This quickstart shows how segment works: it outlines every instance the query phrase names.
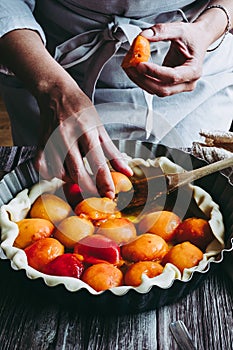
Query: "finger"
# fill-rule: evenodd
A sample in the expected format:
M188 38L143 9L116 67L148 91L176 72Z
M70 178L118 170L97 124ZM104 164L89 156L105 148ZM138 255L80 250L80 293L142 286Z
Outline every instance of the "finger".
M40 154L40 158L37 160L38 164L38 170L41 176L47 179L55 177L65 180L67 180L66 177L66 173L64 168L64 164L62 158L59 153L56 147L55 148L53 144L46 144L46 146L42 152Z
M146 75L150 77L158 80L166 84L178 85L187 82L191 82L199 79L201 75L201 71L197 64L196 60L194 58L191 63L186 61L183 65L175 67L160 66L152 63L140 63L135 69L139 74Z
M107 163L100 165L96 174L96 184L99 192L101 196L111 198L109 199L114 199L115 197L115 187L111 176L109 167L108 167Z
M126 176L130 176L134 175L132 169L128 166L127 157L123 155L112 141L104 127L105 126L103 126L99 128L100 138L101 145L107 158L110 162L111 165L115 170L125 174Z
M163 66L175 68L174 67L180 66L184 64L189 60L190 63L194 58L195 57L193 54L193 57L188 57L185 51L188 51L186 47L184 51L180 44L179 47L176 42L172 42L168 51L164 58L162 65Z
M153 26L144 30L139 34L145 37L150 41L154 42L159 41L164 41L180 39L184 37L185 36L185 32L187 29L187 25L189 25L190 24L180 22L177 22L173 23L160 23Z
M70 147L65 159L65 164L67 172L67 174L74 183L78 183L84 192L93 193L91 194L97 195L97 189L93 181L84 164L83 158L80 153L79 149L76 145L72 145L74 146Z
M145 90L149 93L153 95L156 95L160 97L167 97L178 93L185 92L189 92L194 90L197 82L186 82L176 85L166 85L159 83L161 82L156 82L156 80L151 79L147 79L149 80L140 87L146 86Z
M111 176L109 167L102 147L102 143L100 142L99 135L96 128L91 130L89 129L88 133L83 134L82 139L82 144L85 151L85 154L94 175L96 182L97 189L101 196L106 196L110 198L115 198L115 190L113 181Z
M42 149L40 149L38 150L33 162L34 164L34 166L37 171L42 178L47 179L51 178L52 176L49 171L48 168L47 163L45 157L45 155Z
M130 76L131 80L133 81L140 87L149 93L153 95L156 95L160 97L164 97L176 94L176 93L192 91L195 89L196 84L197 80L193 81L183 82L179 84L164 83L164 82L152 77L148 76L140 76L136 74L138 73L132 73L131 71Z
M92 107L88 115L85 111L78 119L74 116L68 118L61 123L60 124L53 133L51 142L56 146L65 165L66 174L73 182L78 183L83 190L97 195L97 188L100 187L99 182L95 183L85 167L80 149L86 157L90 159L91 168L94 174L94 179L95 181L96 174L106 161L104 156L103 151L96 152L92 155L90 150L94 149L94 145L97 140L97 146L99 138L96 125L97 120L91 116L96 114L96 113ZM106 164L103 178L103 182L100 193L102 195L109 191L114 193L114 188L108 168ZM113 197L113 194L107 195ZM105 191L104 184L106 188Z
M47 163L49 174L61 178L67 182L72 182L79 183L80 179L84 178L86 182L82 182L83 189L90 191L88 192L97 193L96 189L88 173L87 173L83 164L83 160L78 149L77 144L76 125L76 120L74 117L70 117L61 123L54 129L49 138L44 149L44 152ZM72 151L72 145L74 146Z

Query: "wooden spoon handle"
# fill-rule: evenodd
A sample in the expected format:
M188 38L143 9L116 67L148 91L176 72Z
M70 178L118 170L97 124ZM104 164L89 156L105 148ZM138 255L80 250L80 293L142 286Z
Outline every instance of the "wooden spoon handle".
M214 163L209 164L200 168L180 173L166 175L167 180L168 184L168 192L170 192L183 185L190 183L203 177L211 174L215 172L220 171L227 168L228 167L233 166L233 155L232 157L224 159Z
M180 173L164 174L162 173L161 169L156 171L156 175L150 177L146 177L138 179L132 178L133 189L127 192L120 192L117 199L118 207L122 210L140 206L144 205L148 201L154 201L158 198L165 194L169 194L180 187L188 184L196 180L213 173L224 169L230 166L233 166L233 155L232 157L213 163L207 165L200 168L189 171L185 171Z

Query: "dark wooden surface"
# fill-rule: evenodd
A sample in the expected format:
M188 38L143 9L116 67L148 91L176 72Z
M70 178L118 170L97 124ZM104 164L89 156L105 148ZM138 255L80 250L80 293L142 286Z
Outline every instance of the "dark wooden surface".
M233 286L222 267L206 279L201 286L178 302L152 311L131 315L111 316L91 315L80 315L75 309L71 310L46 298L46 293L41 295L29 289L23 293L21 288L23 281L13 277L17 272L8 271L8 264L4 261L0 261L1 276L0 299L0 350L7 350L20 349L24 350L54 349L101 350L105 349L112 350L118 350L122 349L129 350L153 350L157 349L162 350L179 349L169 329L170 322L181 319L185 323L198 349L203 350L233 350Z
M233 350L233 283L225 272L224 264L218 265L218 269L213 271L200 286L185 297L173 304L162 307L158 309L142 313L129 315L109 315L111 316L79 314L76 308L68 308L47 297L46 291L48 287L44 286L43 293L38 293L26 283L25 277L11 269L7 261L0 260L0 350L31 350L50 349L63 350L75 349L86 350L174 350L179 349L169 329L169 323L180 319L185 323L198 349L203 350Z
M2 100L1 95L0 98L0 145L10 146L13 144L12 140L10 123L8 114L7 113L4 103Z

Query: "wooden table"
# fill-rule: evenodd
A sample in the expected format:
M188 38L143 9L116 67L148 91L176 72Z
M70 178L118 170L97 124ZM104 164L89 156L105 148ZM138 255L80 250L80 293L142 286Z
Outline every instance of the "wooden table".
M37 293L27 285L21 275L11 269L7 261L0 260L1 283L0 288L0 350L10 349L31 350L49 349L66 350L70 349L91 350L116 350L120 349L131 350L175 350L179 348L171 333L169 326L170 322L178 320L184 321L198 349L203 350L233 350L233 283L225 272L224 264L220 264L216 270L195 290L190 294L177 302L157 309L139 314L106 316L102 315L79 315L75 308L73 310L46 298L46 287L44 287L45 293ZM4 165L4 159L1 160Z

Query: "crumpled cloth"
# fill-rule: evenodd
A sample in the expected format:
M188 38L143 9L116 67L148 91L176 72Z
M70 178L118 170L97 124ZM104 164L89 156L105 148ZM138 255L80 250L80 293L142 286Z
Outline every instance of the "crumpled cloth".
M6 172L6 173L10 172L17 167L17 166L34 157L36 152L36 147L34 146L21 146L23 147L15 146L0 146L0 171L2 172Z
M215 131L216 132L201 131L200 134L204 138L203 143L194 142L192 147L191 152L193 155L206 161L209 163L211 163L227 158L233 157L233 132L229 132ZM230 167L222 171L223 174L227 176L230 180L233 185L233 167Z
M227 158L233 157L233 132L221 132L216 130L215 132L201 131L200 134L204 138L203 143L194 142L191 151L192 154L197 157L205 160L209 163L212 163L222 159ZM233 250L231 253L226 256L223 263L223 267L233 282ZM233 184L233 167L229 167L221 172L229 178L231 183Z

